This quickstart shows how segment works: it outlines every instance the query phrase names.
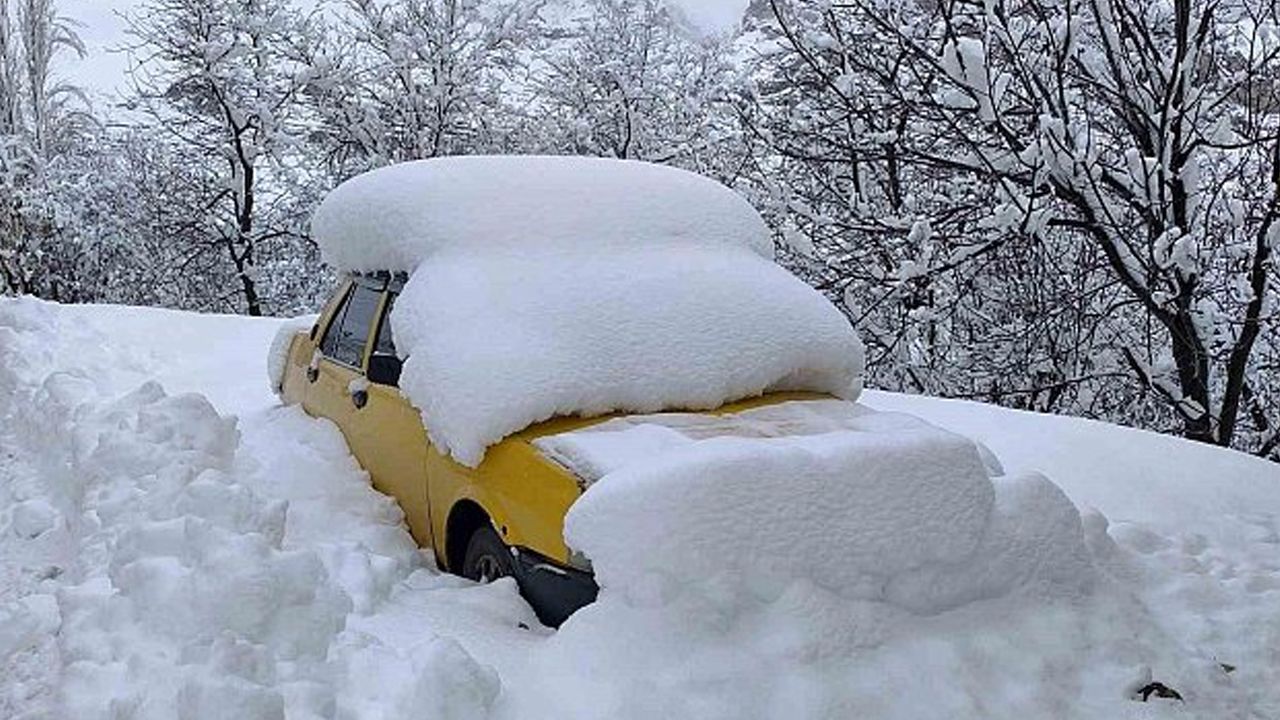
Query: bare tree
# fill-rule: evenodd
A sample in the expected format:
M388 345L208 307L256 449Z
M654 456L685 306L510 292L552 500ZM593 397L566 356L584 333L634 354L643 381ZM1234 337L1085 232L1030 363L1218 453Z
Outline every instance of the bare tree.
M1093 348L1114 350L1122 367L1178 417L1183 434L1193 439L1260 450L1277 410L1257 360L1258 339L1275 333L1276 271L1272 258L1280 235L1280 147L1277 143L1277 45L1265 29L1276 24L1276 6L1243 2L1100 0L907 3L857 0L812 11L775 1L770 9L793 53L812 67L834 47L863 64L817 79L857 105L871 87L884 117L899 124L888 129L867 122L853 131L864 140L888 139L891 147L838 159L848 167L869 158L886 170L892 161L913 168L912 192L933 177L987 188L987 211L978 213L976 228L990 230L966 258L1013 243L1044 246L1033 262L1044 267L1059 252L1084 262L1096 251L1106 276L1085 278L1080 290L1108 300L1100 324L1085 335ZM868 37L878 38L878 62L856 48ZM945 210L982 209L962 200L933 208L931 218ZM933 259L909 270L934 278L939 263ZM1242 418L1252 427L1238 443ZM814 148L828 133L816 127ZM1096 370L1111 372L1105 360Z
M382 164L452 154L464 154L503 148L514 113L511 102L523 64L522 50L537 42L541 2L503 0L487 3L476 0L344 0L335 29L339 37L315 64L325 69L328 82L312 85L309 94L321 120L319 132L339 177Z
M307 130L300 117L302 92L317 76L303 58L310 57L305 46L317 36L311 16L299 14L287 0L149 0L130 16L129 27L139 62L132 71L136 107L146 112L157 127L186 149L183 155L197 160L189 172L203 180L202 207L191 209L199 222L182 241L204 252L220 255L229 265L247 313L260 316L265 310L259 259L268 246L299 239L296 214L276 212L289 201L292 154Z
M55 61L63 52L83 56L85 50L70 21L58 15L52 0L19 0L15 8L0 0L0 272L7 292L38 293L55 298L66 296L66 288L77 283L75 256L81 251L72 220L74 209L63 202L68 196L62 188L79 183L80 143L97 128L81 89L58 79L53 70Z
M731 162L720 162L733 155L738 132L726 105L727 92L736 75L722 39L700 37L660 0L591 0L537 59L534 76L535 107L539 117L540 143L571 153L670 163L731 177L736 173Z

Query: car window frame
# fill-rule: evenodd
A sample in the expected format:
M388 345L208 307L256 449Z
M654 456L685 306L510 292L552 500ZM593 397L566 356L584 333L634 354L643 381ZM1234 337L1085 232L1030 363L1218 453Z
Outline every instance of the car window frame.
M371 342L366 360L366 367L369 358L378 352L383 329L388 326L390 321L389 314L399 294L396 290L388 288L384 290L378 312L378 319L371 338ZM392 356L400 357L392 337Z
M376 331L379 326L378 320L385 306L387 279L376 275L354 275L348 279L341 293L341 298L332 312L316 346L322 360L330 362L337 366L351 370L362 376L366 375L367 363L373 349L372 344L376 339ZM372 290L379 295L374 313L374 322L370 322L364 341L359 366L354 366L324 351L325 341L337 323L344 322L352 297L359 287Z
M315 343L315 350L322 358L343 365L325 352L325 345L330 333L334 328L336 324L340 324L346 313L349 298L353 290L354 282L348 278L343 280L339 290L334 296L323 320L323 328L317 333L318 337Z

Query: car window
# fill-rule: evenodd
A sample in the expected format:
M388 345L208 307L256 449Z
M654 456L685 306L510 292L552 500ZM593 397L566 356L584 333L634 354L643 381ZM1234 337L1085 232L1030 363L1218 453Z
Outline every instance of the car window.
M356 283L331 324L321 345L321 352L327 357L353 367L361 368L365 348L380 299L381 292L360 283Z
M384 312L381 319L374 352L381 355L396 355L392 328L389 318L397 296L396 292L389 292Z
M334 312L332 318L319 345L321 353L328 357L333 357L339 333L337 329L341 326L351 298L351 289L348 288Z

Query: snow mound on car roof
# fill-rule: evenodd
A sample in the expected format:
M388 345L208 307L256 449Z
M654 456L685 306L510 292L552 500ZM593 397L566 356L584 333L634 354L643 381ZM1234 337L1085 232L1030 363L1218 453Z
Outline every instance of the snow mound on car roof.
M743 198L717 182L681 169L641 162L579 157L527 156L470 156L432 159L389 166L352 178L330 193L312 219L312 231L328 264L343 270L412 270L428 257L444 251L573 248L608 249L669 244L745 248L766 256L773 254L770 236L761 218Z
M593 415L613 411L652 412L669 408L706 409L772 390L810 390L852 399L859 393L864 351L846 318L820 294L780 267L744 249L672 246L554 255L502 253L445 253L423 262L406 285L391 316L398 352L407 358L399 384L403 392L420 409L434 444L464 464L477 465L488 446L527 426L557 415Z

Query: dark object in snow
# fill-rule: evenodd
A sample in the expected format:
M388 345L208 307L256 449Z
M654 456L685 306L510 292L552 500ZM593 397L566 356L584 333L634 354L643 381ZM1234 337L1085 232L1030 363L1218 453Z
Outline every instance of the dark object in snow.
M1218 663L1223 671L1228 674L1233 673L1237 668L1236 666L1231 664L1225 663Z
M1185 702L1181 695L1175 690L1159 682L1151 682L1136 690L1134 696L1140 696L1141 702L1147 702L1153 694L1158 698L1174 699L1181 702Z

